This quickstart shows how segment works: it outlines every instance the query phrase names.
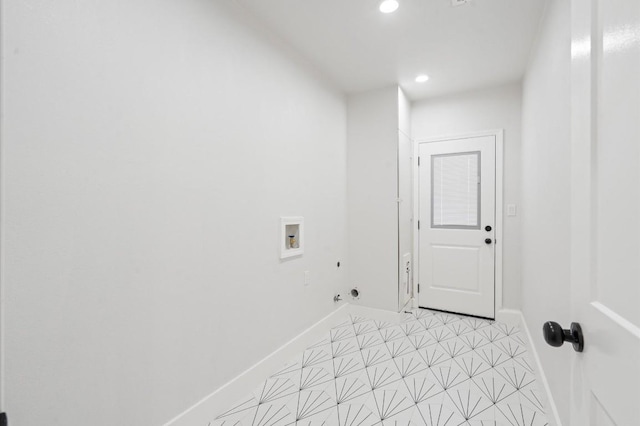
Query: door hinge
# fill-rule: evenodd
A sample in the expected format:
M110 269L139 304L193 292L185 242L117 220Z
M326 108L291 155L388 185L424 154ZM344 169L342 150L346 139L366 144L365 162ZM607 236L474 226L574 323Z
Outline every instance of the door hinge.
M417 225L419 231L420 229L420 220L418 220Z
M418 283L417 286L417 292L420 293L420 283Z
M6 413L2 412L4 413L0 413L0 426L7 426L8 422L7 416Z
M418 155L418 166L420 166L420 158Z

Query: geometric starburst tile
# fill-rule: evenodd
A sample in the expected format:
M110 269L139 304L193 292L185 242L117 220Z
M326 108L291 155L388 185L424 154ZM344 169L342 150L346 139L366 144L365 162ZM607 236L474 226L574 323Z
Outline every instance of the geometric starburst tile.
M440 321L435 317L427 317L425 318L419 319L417 322L426 330L428 331L443 326L442 322Z
M393 417L401 413L406 410L415 406L413 402L399 390L382 390L378 391L374 391L375 401L377 409L377 414L379 415L379 419L384 421Z
M342 327L344 328L340 328L333 330L332 329L330 335L331 337L331 343L337 342L355 337L354 329L346 327Z
M361 355L365 367L371 367L384 362L391 360L388 350L385 347L377 346L370 349L365 349L361 351Z
M412 400L415 404L419 404L431 399L438 395L442 395L443 390L437 385L432 377L423 377L417 376L415 377L405 379L405 383Z
M543 412L545 411L541 396L537 389L533 387L529 387L521 391L521 401L524 405L528 405L536 410Z
M242 424L241 421L229 420L215 420L214 422L210 422L209 421L208 426L243 426L243 422Z
M453 315L442 313L439 314L436 314L436 317L441 321L443 325L446 325L451 324L460 320L461 319Z
M354 324L358 324L364 322L369 321L369 319L365 317L354 315L350 315L351 323Z
M408 408L382 421L380 425L383 426L395 426L414 425L418 425L422 423L417 423L417 418L419 418L419 414L415 405L411 403Z
M371 389L376 390L395 383L401 380L401 377L393 362L386 362L366 369L367 375Z
M462 370L466 377L471 378L475 377L491 369L491 367L481 360L478 356L471 354L472 355L463 356L455 358L455 361L460 368Z
M337 395L337 404L343 404L350 401L367 394L371 391L371 387L360 378L345 378L336 380L335 388Z
M401 340L397 340L387 343L387 347L392 358L396 358L410 353L415 352L415 348L413 347L408 339L403 339Z
M448 328L457 336L461 336L472 331L465 323L459 321L451 324L449 324Z
M268 378L263 384L260 389L255 393L259 404L271 403L272 402L295 393L300 390L293 381L289 379L275 378Z
M415 316L409 312L404 311L406 312L401 313L400 320L401 323L415 322L416 320Z
M337 407L332 407L331 409L325 410L299 421L294 424L298 426L319 426L338 425L339 423L337 411ZM293 424L289 424L291 426L295 426Z
M377 331L376 333L370 333L358 336L357 339L359 349L361 350L374 347L379 345L383 343L382 339Z
M352 354L352 355L334 359L333 364L334 373L333 378L336 379L353 373L364 369L364 365L359 354Z
M533 375L527 371L521 368L517 367L502 367L497 370L498 373L503 376L504 379L517 390L520 390L533 383L535 379Z
M476 331L484 327L490 326L489 325L487 321L475 318L466 318L461 321L465 324L470 328L475 331Z
M484 338L483 338L481 334L476 332L471 332L460 337L460 340L471 349L475 350L488 344L489 342Z
M237 418L239 414L247 412L258 405L258 401L253 397L248 397L243 400L226 411L218 415L215 419L223 419L232 417Z
M302 373L299 390L304 390L312 388L323 384L328 382L333 381L334 377L328 372L324 369L318 368L310 368L308 369L304 369Z
M498 330L493 327L489 327L479 330L479 334L483 337L489 342L492 343L497 341L506 337L504 333L502 333Z
M471 349L461 341L456 339L440 343L440 346L445 353L451 358L459 357L471 351Z
M495 323L493 326L495 327L507 336L511 336L516 334L520 332L519 331L518 327L512 326L506 325L508 324L499 323Z
M462 372L459 368L443 367L437 367L431 370L436 380L443 390L447 390L464 382L469 379Z
M413 311L414 317L419 320L420 319L432 316L435 314L433 312L425 309L418 309Z
M383 341L386 343L405 337L404 333L400 327L389 327L379 331Z
M436 343L430 336L423 332L422 334L411 336L407 339L411 345L415 350L419 350L427 347Z
M525 341L519 332L518 334L513 334L510 336L508 337L511 339L515 342L521 345L525 345Z
M402 324L401 328L404 334L408 337L422 334L425 330L416 322L412 322L414 323Z
M433 339L434 340L439 343L443 342L456 336L446 327L438 327L440 328L433 329L429 331L429 332Z
M356 339L351 339L349 340L345 340L336 342L331 344L332 350L332 358L338 358L359 351Z
M323 349L313 348L314 349L309 349L303 354L302 361L302 367L308 367L316 365L329 360L332 358L329 352Z
M495 368L508 361L509 357L501 351L496 348L490 347L485 347L480 349L476 352L481 359L485 362L492 368Z
M418 354L414 353L409 355L393 359L396 365L401 377L404 378L418 374L424 371L428 368L424 363Z
M291 375L293 375L302 368L301 364L299 362L295 362L295 363L288 364L284 366L279 370L270 376L270 377L275 378L290 378Z
M526 356L521 356L517 358L514 358L514 360L518 365L533 374L534 370L534 369L530 362Z
M349 404L338 407L339 426L372 426L379 423L380 420L377 415L372 412L369 408L361 404Z
M458 425L462 424L464 420L455 407L449 404L424 403L418 405L418 409L421 415L422 422L427 426L445 426Z
M368 322L356 324L353 326L354 332L356 336L360 336L377 331L377 328L376 328L374 323L370 321Z
M496 343L496 346L500 349L507 355L511 358L515 358L523 355L526 351L523 346L519 345L512 341L508 339L504 339Z
M477 417L486 411L493 408L493 403L484 397L480 392L476 392L474 388L468 387L467 389L461 388L455 390L451 390L447 392L453 403L463 418L467 420ZM489 417L493 417L493 411L491 411Z
M324 391L315 391L300 391L297 407L296 421L300 421L322 412L337 405L334 400Z
M418 351L425 363L429 368L433 368L437 366L441 366L446 365L450 362L451 358L445 353L439 345L434 345L436 346L431 346L421 351Z
M373 322L375 326L378 330L383 330L392 326L393 324L387 321L374 320Z
M534 369L527 355L526 336L516 327L491 321L420 309L397 315L396 320L372 320L359 316L352 316L325 332L322 338L264 379L254 391L222 413L212 413L210 426L504 426L545 426L547 422L541 395L535 383Z
M284 424L286 424L295 420L293 415L286 405L274 404L260 405L255 413L254 417L251 424L257 426L274 426Z
M334 330L343 327L352 327L351 317L350 319L345 320L331 328L331 330Z
M521 404L510 404L506 406L498 406L498 416L503 417L503 421L508 422L509 425L518 426L548 426L548 421L543 413L529 408Z
M516 389L506 381L500 375L481 375L472 379L472 381L486 398L494 404L495 404L504 400L508 397L516 392Z

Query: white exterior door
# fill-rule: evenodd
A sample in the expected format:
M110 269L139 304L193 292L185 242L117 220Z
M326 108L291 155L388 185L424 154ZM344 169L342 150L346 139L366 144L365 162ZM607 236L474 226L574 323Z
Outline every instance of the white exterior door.
M572 267L572 319L581 324L585 337L584 352L575 354L572 372L573 395L571 399L572 425L609 426L640 425L640 0L572 0Z
M419 305L423 307L490 318L494 318L495 260L495 165L496 139L493 135L419 144Z

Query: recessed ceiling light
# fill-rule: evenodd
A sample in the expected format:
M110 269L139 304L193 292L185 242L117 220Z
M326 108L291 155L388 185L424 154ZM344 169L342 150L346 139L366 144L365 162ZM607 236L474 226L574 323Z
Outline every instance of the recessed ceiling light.
M383 13L391 13L397 10L399 6L399 4L397 0L385 0L380 3L379 10Z
M429 80L429 79L428 75L424 74L421 74L416 77L415 81L419 83L423 83Z

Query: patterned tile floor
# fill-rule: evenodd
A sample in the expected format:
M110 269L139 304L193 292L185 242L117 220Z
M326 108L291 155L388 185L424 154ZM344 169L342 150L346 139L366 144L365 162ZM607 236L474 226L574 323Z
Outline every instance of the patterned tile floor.
M208 424L216 426L335 425L343 426L402 425L452 426L459 425L486 426L542 426L548 423L524 340L518 328L496 322L420 309L403 315L399 323L372 320L355 316L329 331L324 339L311 346L302 354L271 376L252 393Z

